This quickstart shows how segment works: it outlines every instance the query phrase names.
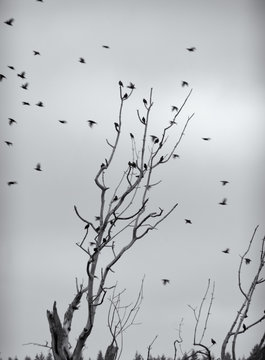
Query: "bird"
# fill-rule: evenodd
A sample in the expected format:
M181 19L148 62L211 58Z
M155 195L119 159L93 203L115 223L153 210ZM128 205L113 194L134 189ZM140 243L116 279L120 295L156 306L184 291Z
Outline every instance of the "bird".
M25 105L30 106L30 103L23 101L22 104Z
M170 283L170 280L168 279L161 279L161 280L164 286L165 285L166 285Z
M23 79L25 79L25 73L26 75L25 71L23 71L19 74L17 74L17 76Z
M117 201L118 200L118 196L116 194L113 199L113 201Z
M8 68L12 69L10 70L14 70L16 69L12 66L8 66Z
M185 219L185 223L188 224L192 224L192 221L189 219Z
M0 74L0 81L3 81L1 80L6 79L6 76L2 74Z
M201 138L205 141L208 141L212 139L209 137L203 137Z
M185 81L182 81L182 87L189 86L189 83Z
M134 136L131 132L130 135L131 139L134 139Z
M92 120L87 120L88 123L90 128L91 128L96 124L98 123Z
M110 49L111 48L107 45L102 45L102 47L106 49Z
M21 87L22 88L26 90L28 89L28 87L29 83L24 83L26 84L22 84Z
M13 26L14 18L10 18L10 19L4 22L6 24L10 26Z
M173 154L173 159L181 157L177 154Z
M86 63L84 58L82 57L80 57L79 60L79 62L85 64Z
M245 324L243 322L242 328L243 326L243 331L246 331L247 328Z
M42 171L41 164L39 163L38 162L35 168L36 171Z
M118 83L120 87L123 87L123 85L122 81L119 81Z
M9 146L13 146L13 143L9 141L5 141L6 145Z
M216 342L212 337L211 340L212 345L215 345L216 343Z
M144 105L147 105L147 101L144 97L143 100Z
M11 125L15 123L17 123L17 121L12 118L8 118L9 122L9 125Z
M196 49L196 47L190 47L188 48L185 49L191 52L194 52Z
M178 112L178 107L177 107L173 105L171 107L172 113L174 111Z
M227 199L225 198L220 202L218 203L221 205L227 205Z
M33 54L34 56L39 55L40 55L40 52L35 50L33 50Z
M153 143L158 143L159 142L159 138L158 137L154 135L150 135L151 139Z
M116 122L114 122L115 129L118 133L120 131L120 127L118 123Z
M223 186L227 185L229 182L230 181L224 180L219 181L221 182Z
M65 124L68 122L65 120L58 120L60 123Z
M248 264L252 261L250 260L252 259L246 258L244 259L246 264Z
M38 2L43 2L43 0L35 0Z
M127 99L128 98L128 94L126 93L125 93L122 98L123 99Z
M135 89L135 86L131 81L127 87L128 88L132 90Z
M7 185L9 186L17 184L17 181L11 181L7 182Z
M226 250L222 250L223 253L228 254L229 254L230 249L228 248L224 249Z
M40 107L44 107L43 102L39 101L36 105Z

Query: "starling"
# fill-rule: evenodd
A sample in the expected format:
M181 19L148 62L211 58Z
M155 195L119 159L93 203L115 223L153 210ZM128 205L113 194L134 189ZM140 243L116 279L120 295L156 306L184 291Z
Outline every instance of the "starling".
M245 324L243 322L242 328L243 326L243 331L246 331L247 328Z
M147 105L147 101L144 97L143 101L144 105L148 106Z
M17 184L17 182L15 181L10 181L6 184L9 186Z
M88 123L90 128L91 128L96 124L98 123L92 120L87 120Z
M11 125L18 122L15 121L17 120L15 120L12 118L8 118L9 122L9 125Z
M246 264L248 264L252 261L250 260L252 259L246 258L244 259Z
M65 120L58 120L60 123L65 124L68 122Z
M0 81L3 81L1 80L6 79L6 76L2 74L0 74Z
M229 254L230 249L228 248L224 249L226 250L222 250L223 253L228 254Z
M130 135L131 139L134 139L134 136L131 132Z
M221 205L227 205L227 199L225 198L220 202L218 203Z
M120 127L118 123L116 122L114 122L115 129L118 133L120 131Z
M128 88L132 90L135 89L135 86L131 81L127 87Z
M23 79L25 79L25 71L23 71L19 74L17 74L17 76Z
M210 141L212 139L209 137L203 137L202 139L205 141Z
M150 135L151 139L153 143L158 143L159 142L159 138L158 137L154 135Z
M41 166L40 162L39 164L38 162L35 168L36 171L42 171Z
M33 50L33 52L34 56L39 55L40 55L40 52L35 50Z
M26 90L28 89L28 87L29 83L24 83L26 84L22 84L21 87L22 88Z
M189 83L185 81L182 81L182 87L189 86Z
M110 49L111 48L107 45L102 45L102 47L106 49Z
M44 107L43 102L39 101L36 105L40 107Z
M9 146L13 146L13 143L9 141L5 141L6 145Z
M128 94L126 92L123 97L123 99L127 99L128 98Z
M82 57L80 57L79 60L79 62L85 64L86 63L84 58Z
M118 81L120 82L118 83L120 87L123 87L123 85L122 81Z
M170 280L168 279L161 279L161 280L164 286L165 285L166 285L170 283Z
M191 52L194 52L196 49L196 47L189 47L191 48L187 48L185 49Z
M221 181L220 181L224 187L226 185L230 182L229 181L223 180Z
M30 106L30 103L23 101L22 104L25 105Z
M215 345L216 343L216 342L212 337L211 340L212 345Z
M6 24L10 26L13 26L14 18L10 18L10 19L4 22Z
M192 224L192 221L189 219L185 219L185 223L188 224Z

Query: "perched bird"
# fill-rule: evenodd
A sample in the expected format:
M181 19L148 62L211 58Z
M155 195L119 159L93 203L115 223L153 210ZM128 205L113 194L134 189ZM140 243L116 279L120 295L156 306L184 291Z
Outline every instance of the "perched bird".
M25 105L30 106L30 103L23 101L22 104Z
M24 83L26 84L22 84L21 87L22 88L26 90L28 89L28 87L29 83Z
M36 105L40 107L44 107L43 102L39 101Z
M168 279L161 279L161 280L164 286L165 285L166 285L170 283L170 280Z
M228 254L229 254L230 249L228 248L224 249L226 250L222 250L223 253Z
M154 135L150 135L151 139L153 143L158 143L159 142L159 138L158 137Z
M8 182L7 183L8 187L9 186L17 184L17 182L15 181L10 181Z
M227 205L227 199L225 198L220 202L218 203L221 205Z
M15 123L17 123L17 121L12 118L8 118L9 122L9 125L11 125Z
M79 62L85 64L86 63L84 58L82 57L80 57L79 60Z
M125 99L129 98L128 97L128 94L126 92L122 98Z
M6 24L10 26L13 26L14 18L10 18L10 19L4 22Z
M38 2L43 2L43 0L35 0Z
M100 220L100 216L95 216L95 220L98 221Z
M91 129L95 124L96 124L98 123L92 120L87 120L88 123Z
M2 74L0 74L0 81L3 81L1 80L6 79L6 76Z
M123 87L123 85L122 81L118 81L120 82L118 83L120 87Z
M25 71L23 71L19 74L17 74L17 76L23 79L25 79L25 73L26 75Z
M247 328L245 324L243 322L242 328L243 326L243 331L246 331Z
M177 154L173 154L173 159L181 157Z
M215 345L216 343L216 342L212 337L211 340L212 345Z
M115 129L118 133L120 131L120 127L118 123L116 122L114 122Z
M192 224L192 221L189 219L185 219L185 223L188 224Z
M13 146L13 143L9 141L5 141L6 145L9 146Z
M204 141L208 141L212 139L209 137L204 137L202 138Z
M224 187L226 185L230 182L229 181L223 180L221 181L220 181Z
M252 259L246 258L244 259L246 264L248 264L252 261L250 260Z
M12 69L10 70L14 70L16 69L12 66L8 66L8 68Z
M144 105L147 105L147 101L144 97L143 100Z
M128 88L133 90L134 88L135 90L135 86L131 81L127 87Z
M134 139L134 136L131 132L130 135L131 139Z
M172 113L174 111L178 112L178 107L177 107L173 105L171 107Z
M41 164L39 163L38 162L35 168L36 171L42 171Z
M193 52L196 50L196 47L189 47L191 48L186 48L188 51Z
M60 123L65 124L68 122L65 120L58 120Z
M189 83L185 81L182 81L182 87L189 86Z
M115 197L114 196L113 201L117 201L118 200L118 196L116 194Z
M102 45L102 47L106 49L110 49L111 48L107 45Z
M34 56L39 55L40 55L40 52L35 50L33 50L33 54Z

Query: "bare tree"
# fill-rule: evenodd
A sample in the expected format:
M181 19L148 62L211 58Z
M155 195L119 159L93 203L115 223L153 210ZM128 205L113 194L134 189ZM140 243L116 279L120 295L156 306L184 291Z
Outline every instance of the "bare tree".
M83 240L76 245L87 255L87 285L83 287L76 284L77 293L65 312L63 321L60 320L55 301L51 311L46 311L51 335L51 346L55 360L80 360L82 356L82 351L93 328L97 307L103 303L108 288L106 283L109 274L122 256L139 240L146 236L149 232L153 230L172 213L178 204L176 203L169 209L165 211L160 207L150 210L149 199L152 189L161 182L152 182L152 176L156 169L170 161L174 157L174 153L181 141L188 124L194 114L188 117L180 131L176 130L177 134L173 132L177 125L176 120L191 94L191 90L180 107L172 106L172 118L159 136L148 134L151 110L153 106L152 88L148 100L143 99L143 111L137 110L137 116L142 126L141 145L138 145L134 134L130 133L132 153L127 165L123 172L119 181L114 187L106 182L107 176L110 172L114 158L118 156L118 147L123 131L123 112L124 106L135 90L134 84L130 83L126 92L122 82L119 82L120 104L117 120L114 124L115 135L113 141L106 140L110 150L109 154L101 164L94 180L97 187L100 191L99 198L99 213L94 221L83 217L75 205L74 210L78 217L85 225ZM84 293L87 301L87 316L82 329L73 348L69 342L69 337L74 313L78 308ZM166 149L169 133L174 134L175 141L172 146ZM106 263L99 265L99 259ZM106 256L102 257L103 252Z

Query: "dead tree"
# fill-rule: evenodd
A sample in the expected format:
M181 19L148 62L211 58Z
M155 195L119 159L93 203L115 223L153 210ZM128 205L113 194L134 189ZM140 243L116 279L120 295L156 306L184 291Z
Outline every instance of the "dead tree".
M248 264L251 260L246 256L249 252L258 228L257 225L253 233L249 243L248 247L245 252L241 257L241 258L238 270L238 286L241 293L244 299L226 336L223 342L221 350L221 359L224 360L227 346L230 339L232 339L232 356L233 360L236 360L236 344L238 336L244 334L249 329L265 319L265 315L264 314L260 317L250 324L246 325L245 321L248 316L248 313L251 303L256 287L265 281L261 276L261 272L264 266L265 262L265 250L264 246L265 242L265 236L262 240L260 254L257 271L248 289L246 290L243 289L242 280L242 267L244 263ZM262 338L264 340L264 334Z
M112 141L106 140L110 150L109 154L100 165L94 180L99 192L99 212L96 216L95 221L88 219L81 215L76 206L74 208L76 215L84 224L84 238L76 245L87 255L87 284L84 288L77 285L77 293L64 315L63 321L60 320L55 301L52 311L46 311L51 335L51 346L55 360L80 360L82 356L82 351L93 328L97 307L103 303L108 288L106 283L109 273L114 271L113 268L119 260L136 242L144 237L153 230L172 213L178 204L176 203L169 209L165 211L160 207L156 209L151 209L148 201L152 190L160 182L152 182L153 172L174 158L174 153L181 141L188 124L194 114L188 117L179 131L176 121L191 94L191 90L180 107L172 107L173 116L160 135L156 136L148 134L151 110L153 106L152 88L148 100L143 99L143 107L141 111L137 109L137 116L142 128L141 145L138 144L134 133L126 134L131 142L132 153L118 183L114 187L107 183L107 175L110 176L113 160L118 154L118 147L123 131L123 112L124 106L135 90L134 84L130 83L126 92L122 82L119 82L120 105L117 120L114 124L114 137ZM84 293L87 301L87 316L82 329L73 348L69 343L69 337L74 313L77 309ZM170 132L176 139L171 147L167 147L167 142ZM108 260L103 265L98 265L103 253Z

